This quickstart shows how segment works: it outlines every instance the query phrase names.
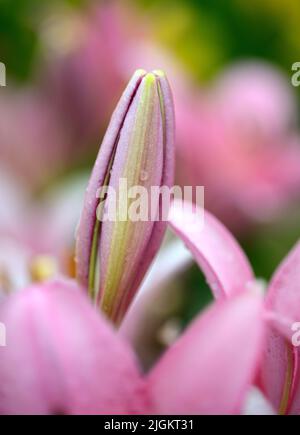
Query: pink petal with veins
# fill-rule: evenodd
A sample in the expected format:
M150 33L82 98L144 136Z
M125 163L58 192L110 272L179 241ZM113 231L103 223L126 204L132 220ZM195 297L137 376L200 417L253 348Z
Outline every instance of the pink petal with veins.
M205 275L213 293L216 298L224 298L241 291L245 290L248 284L254 281L254 276L250 265L245 255L235 239L227 229L212 215L208 212L203 210L204 216L204 226L201 221L193 216L194 212L190 207L186 207L176 199L173 204L170 214L170 225L175 234L183 240L187 247L192 253L199 266ZM201 209L197 211L201 214Z
M161 414L230 414L240 412L250 385L254 378L263 344L264 323L263 318L263 302L258 293L249 292L241 294L226 301L218 301L202 315L198 317L178 341L170 348L150 373L148 380L155 411Z
M278 268L271 281L266 299L266 306L269 311L272 324L267 336L267 347L264 357L262 367L262 384L266 393L278 411L282 414L300 414L300 381L299 358L299 348L293 346L292 339L293 334L292 325L300 320L300 295L299 291L300 281L300 242L296 245Z
M109 326L92 307L84 294L75 284L65 281L54 281L41 286L34 286L8 298L0 306L0 321L5 324L7 333L7 347L0 347L0 414L32 414L125 413L145 412L146 401L142 383L135 359L130 350L114 333Z

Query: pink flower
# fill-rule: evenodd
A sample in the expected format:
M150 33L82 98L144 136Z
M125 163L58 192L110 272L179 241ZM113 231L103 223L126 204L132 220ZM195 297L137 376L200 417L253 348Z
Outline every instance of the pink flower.
M153 414L236 413L240 411L250 384L254 379L262 343L263 326L261 297L254 293L246 293L222 303L218 303L201 315L147 375L142 375L130 346L122 339L90 304L85 294L71 282L57 281L29 288L6 299L0 306L0 321L6 325L6 347L0 347L0 414L74 414L83 413L126 414L149 413Z
M178 178L181 184L204 185L206 189L206 206L229 226L238 230L250 224L274 219L296 200L299 196L300 177L298 169L300 161L299 133L296 128L295 118L296 106L288 80L283 78L274 68L263 64L249 62L234 67L222 74L220 78L206 94L202 92L186 101L180 100L177 104L177 152L180 163L177 168Z
M114 2L110 4L103 4L91 7L85 16L80 15L75 21L73 40L77 42L62 56L58 56L50 62L46 76L42 81L45 97L60 114L61 118L71 133L72 151L74 153L74 142L78 151L86 152L87 143L95 143L108 118L110 113L114 106L118 95L122 90L124 83L120 70L120 56L126 48L127 40L129 36L129 28L126 24L127 16L121 6ZM61 41L57 40L57 45L61 48Z
M0 317L7 330L6 347L0 347L0 376L1 380L0 407L1 414L32 414L107 413L134 413L145 408L145 399L143 395L143 382L138 372L137 365L131 352L118 338L106 323L91 306L81 290L72 282L53 282L40 286L35 286L9 297L0 306Z
M204 230L196 223L191 226L191 216L175 202L170 226L186 243L205 274L216 297L221 300L197 318L187 330L150 370L147 375L142 375L128 342L136 346L135 337L139 337L147 318L147 310L155 301L162 288L140 293L128 311L119 332L115 332L91 305L83 292L71 282L59 281L32 287L5 299L0 306L0 319L7 327L7 346L0 348L0 409L2 413L187 413L238 413L244 409L246 398L260 368L260 388L278 411L278 401L289 407L280 410L298 414L298 370L297 359L287 359L284 351L290 348L290 324L298 318L299 308L296 284L298 280L299 246L293 251L278 272L271 285L266 301L267 313L263 308L263 301L256 287L253 274L245 256L232 236L214 217L206 213ZM263 341L266 318L269 322L267 342Z
M125 82L119 63L119 53L124 51L128 35L125 17L122 8L115 4L106 4L99 7L93 7L86 15L70 16L66 25L74 26L72 38L74 46L65 52L63 56L52 56L47 65L37 65L37 79L29 86L18 89L10 86L5 90L0 102L0 158L2 163L31 188L43 187L55 175L84 157L86 159L88 150L93 150L112 109ZM59 34L58 46L62 47L61 33L52 29L51 36ZM47 38L48 24L44 26L42 41ZM54 52L47 47L46 53ZM52 20L57 24L57 19Z
M147 177L142 179L148 187L157 181L168 186L172 183L173 111L171 95L165 76L161 72L147 73L140 70L130 82L115 112L101 148L90 180L78 233L77 248L78 276L83 288L71 281L57 280L29 287L17 294L7 296L0 303L0 323L6 327L6 346L0 346L0 413L7 414L25 413L56 414L100 413L150 414L241 413L252 386L256 384L279 413L299 413L299 375L298 352L291 344L291 325L299 319L299 297L298 293L300 250L297 246L277 272L264 302L248 261L235 239L218 220L205 211L205 228L177 201L173 203L169 223L174 233L185 242L202 270L217 301L194 321L169 349L151 366L148 373L143 373L138 365L145 366L141 346L147 346L146 327L150 328L151 307L156 303L165 283L180 266L178 262L146 289L140 283L161 242L166 224L149 222L145 225L131 228L128 236L126 227L118 222L97 224L96 211L98 204L96 191L105 181L114 186L123 174L135 184L147 163ZM88 288L95 302L120 326L117 331L92 305L87 296Z
M120 332L113 331L101 314L91 305L84 291L80 289L71 281L54 281L30 287L16 294L8 296L0 304L0 322L5 325L7 333L6 346L0 347L0 413L5 414L28 414L129 413L175 414L182 413L239 413L243 409L245 400L258 369L263 342L264 326L262 297L256 292L247 290L247 284L252 278L251 270L233 238L214 218L209 216L203 238L199 239L195 228L187 227L193 234L195 246L192 251L206 266L205 271L214 281L218 281L221 290L233 294L228 300L218 302L197 318L188 329L147 374L142 374L130 345L131 337L122 326ZM136 325L136 333L142 325L138 323L136 304L133 310L129 310L126 321ZM178 208L176 214L182 223ZM196 247L201 240L202 249Z
M268 331L266 339L258 384L276 411L282 414L300 414L300 386L299 349L293 342L293 334L297 331L293 327L300 319L300 296L299 292L300 274L300 244L298 243L276 271L266 292L265 303L266 312L265 316L268 321ZM187 211L183 212L179 204L175 202L174 205L176 212L171 214L170 224L173 230L185 243L192 252L197 262L205 275L214 295L218 299L231 298L234 294L256 286L251 268L246 258L232 237L222 225L206 212L204 230L197 225L191 226L191 217ZM132 306L128 313L129 319L125 319L123 325L124 330L135 347L139 346L139 333L133 326L138 318L141 326L147 303L148 307L163 289L158 287L147 294L142 294Z
M38 202L33 200L26 186L1 169L0 178L0 202L6 205L0 211L0 291L11 292L28 286L31 282L63 274L71 277L75 276L74 251L75 247L74 232L80 216L87 177L79 176L74 176L52 188Z

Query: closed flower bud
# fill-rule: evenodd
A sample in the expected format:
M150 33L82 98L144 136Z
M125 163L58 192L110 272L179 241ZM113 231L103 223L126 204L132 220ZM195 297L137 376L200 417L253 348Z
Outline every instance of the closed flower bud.
M172 97L167 80L163 72L159 71L148 73L139 69L132 78L123 94L113 115L99 152L88 186L77 236L76 258L77 262L77 277L81 285L85 286L96 304L116 323L120 322L162 241L166 224L161 214L165 214L160 196L153 199L152 188L171 187L173 182L174 157L174 114Z

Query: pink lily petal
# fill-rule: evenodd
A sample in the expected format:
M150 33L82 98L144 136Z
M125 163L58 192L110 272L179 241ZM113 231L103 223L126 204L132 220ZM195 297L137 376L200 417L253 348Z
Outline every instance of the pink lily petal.
M143 386L135 360L129 348L121 342L108 325L92 307L83 292L72 282L56 281L40 286L34 286L8 298L0 305L0 321L5 324L7 333L6 347L0 347L0 414L31 414L128 413L145 412L145 401Z
M267 348L263 359L261 379L263 387L266 393L279 413L300 413L300 382L299 359L299 348L294 347L292 343L292 337L294 333L292 329L293 323L299 322L300 316L300 297L299 293L300 275L300 243L298 243L280 265L272 279L266 299L266 307L271 313L272 326L268 334L267 341Z
M197 219L190 207L186 207L179 201L175 200L171 209L169 223L172 229L184 242L191 251L195 258L199 266L205 275L213 293L216 298L224 298L246 289L247 285L255 279L250 265L245 255L235 239L227 229L212 215L208 211L203 211L204 215L204 226Z
M262 137L272 137L281 136L287 132L290 128L296 124L295 114L297 113L297 107L294 94L285 77L270 64L262 62L244 61L235 64L222 72L215 84L213 95L219 108L218 115L224 119L229 128L253 135L255 133ZM246 82L248 84L247 88L243 87Z
M266 346L263 353L262 364L260 375L260 385L266 396L271 402L275 410L280 414L285 414L289 412L292 401L294 388L296 371L296 365L295 352L291 345L277 330L270 327L267 333L266 340Z
M159 413L164 414L230 414L240 412L242 406L249 387L254 378L263 342L264 323L263 318L263 301L257 292L246 292L228 300L217 302L202 315L198 317L187 331L163 357L154 368L148 378L149 386L155 410Z
M300 322L300 294L299 290L300 278L300 241L296 245L278 268L270 284L266 299L266 306L275 313L274 325L281 330L281 331L290 342L293 334L291 327L294 322Z

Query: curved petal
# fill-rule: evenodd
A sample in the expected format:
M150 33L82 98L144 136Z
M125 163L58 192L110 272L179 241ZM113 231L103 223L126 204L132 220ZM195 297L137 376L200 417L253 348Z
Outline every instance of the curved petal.
M293 352L294 369L292 383L292 392L291 401L289 409L289 414L294 415L300 415L300 369L299 365L300 357L300 351L299 347L297 348L293 348L292 352Z
M290 341L293 334L291 327L293 323L300 321L300 294L299 290L300 282L300 242L298 242L278 268L271 281L266 299L266 306L275 314L274 319L274 324L284 335Z
M263 358L262 371L262 384L266 393L276 408L281 414L285 413L300 414L300 388L299 347L293 346L293 332L292 325L300 321L300 295L299 291L300 281L300 243L298 243L280 265L271 281L266 299L266 306L271 314L272 325L267 337L267 348Z
M296 360L297 356L290 344L275 328L269 327L266 337L266 345L263 351L261 369L259 379L261 387L265 394L272 404L275 410L280 414L288 414L292 403L296 370Z
M162 414L227 414L236 413L240 411L249 387L254 378L263 343L264 322L263 317L263 301L257 292L245 292L228 300L217 302L194 322L188 330L162 358L149 375L148 380L155 411Z
M230 232L212 215L208 212L203 210L204 216L204 225L202 225L201 219L196 217L202 213L199 208L193 211L190 207L177 200L173 202L170 214L169 223L172 229L184 242L191 251L195 258L199 266L205 275L213 293L216 298L225 298L245 289L248 283L254 281L254 276L250 265L242 250Z
M0 306L0 321L5 324L7 333L6 347L0 347L0 414L59 414L94 413L135 413L145 409L145 399L143 385L132 352L120 340L90 304L86 296L72 282L56 281L40 286L34 286L8 298Z

